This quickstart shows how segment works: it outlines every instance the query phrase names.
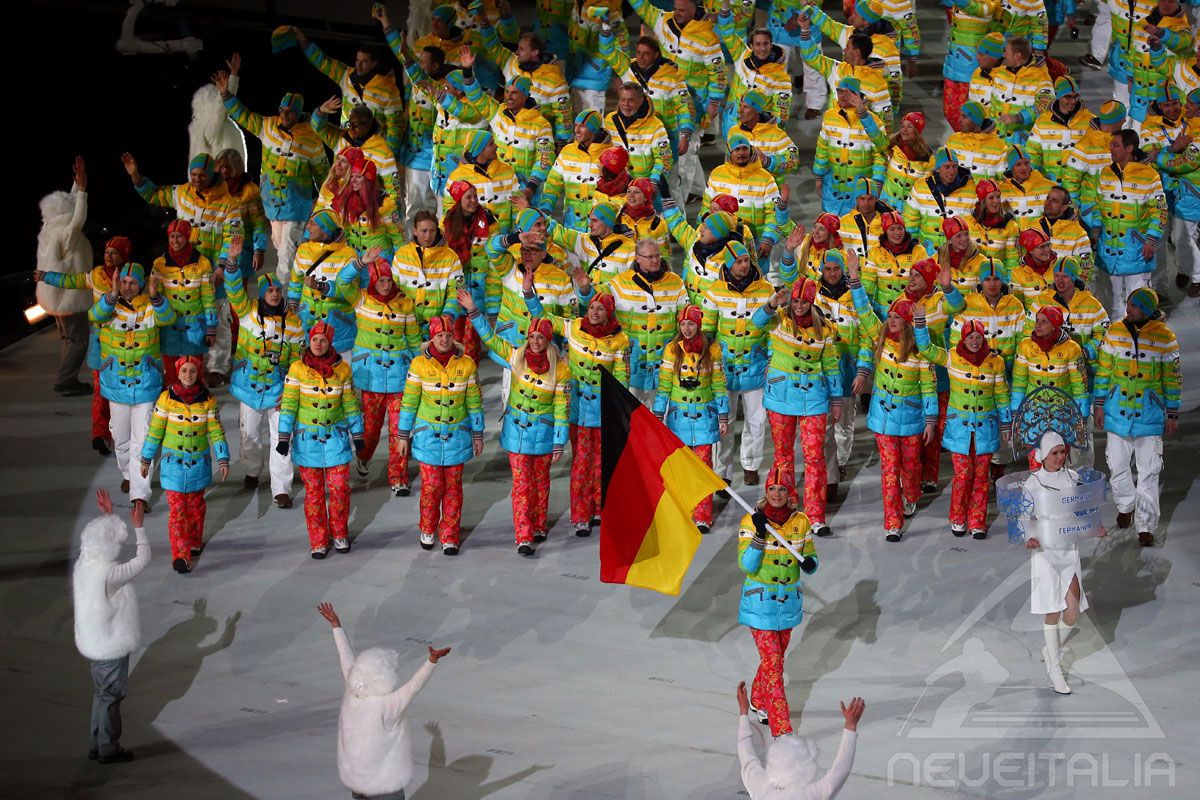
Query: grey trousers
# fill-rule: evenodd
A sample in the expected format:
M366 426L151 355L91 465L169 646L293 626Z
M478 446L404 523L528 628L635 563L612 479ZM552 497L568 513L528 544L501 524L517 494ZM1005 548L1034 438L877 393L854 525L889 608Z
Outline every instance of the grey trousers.
M94 686L94 694L91 715L91 731L90 748L102 756L112 754L120 749L119 741L122 730L122 722L120 714L120 703L126 697L129 666L129 658L127 654L119 659L91 661L91 674Z
M78 381L79 372L86 358L89 338L89 325L86 312L64 316L55 316L54 318L61 341L60 361L55 386L62 386Z

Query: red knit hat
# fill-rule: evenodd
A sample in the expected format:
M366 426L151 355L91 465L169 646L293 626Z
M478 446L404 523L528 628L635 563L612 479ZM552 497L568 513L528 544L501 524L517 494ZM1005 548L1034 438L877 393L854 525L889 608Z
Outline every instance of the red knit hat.
M815 224L819 224L826 228L830 234L837 234L840 229L840 218L831 213L823 213L816 218Z
M385 259L379 258L369 264L369 280L372 287L378 279L382 277L392 277L391 264Z
M942 230L947 239L954 237L958 233L968 230L967 225L961 219L951 216L944 219L942 226Z
M354 147L350 147L342 150L338 155L348 161L352 169L357 165L366 160L365 154L360 148Z
M1064 322L1064 315L1062 309L1057 306L1051 305L1047 305L1038 310L1037 314L1044 316L1053 325L1056 330L1061 328Z
M731 195L725 194L719 194L714 197L711 202L711 207L721 211L736 215L740 206L739 201Z
M981 320L966 320L962 325L960 332L960 339L966 339L971 333L978 333L986 338L987 334L987 330L985 325Z
M774 486L783 486L789 489L793 489L795 485L794 476L790 470L782 467L773 467L768 472L764 484L764 489Z
M548 318L540 317L530 320L527 332L527 339L530 334L539 333L548 339L551 339L553 334L553 328L552 324Z
M906 121L913 125L917 130L919 135L924 132L927 123L925 115L923 113L914 111L906 114L902 117L902 121Z
M648 179L643 177L635 179L629 185L639 189L645 196L648 201L652 201L656 194L656 186Z
M902 297L895 300L891 305L889 309L889 314L896 314L902 318L911 325L913 322L914 316L915 304L906 298Z
M939 270L939 265L934 259L923 259L913 264L911 268L913 272L921 276L925 281L927 287L933 286L936 280Z
M882 230L885 232L894 225L899 225L903 226L903 218L900 212L890 211L882 214L880 219Z
M185 219L176 219L169 223L167 230L168 234L177 232L182 234L186 238L190 238L192 227L191 223Z
M817 282L810 278L803 278L795 282L792 289L791 296L792 300L801 300L811 303L815 300L818 290Z
M319 335L323 335L332 343L334 336L334 330L329 324L323 321L318 321L313 325L308 334L308 340L311 344L312 337Z
M351 164L351 174L358 174L362 175L369 181L375 182L377 174L377 168L373 161L365 160Z
M1038 229L1032 228L1022 232L1019 237L1019 244L1026 252L1030 251L1050 241L1049 237L1042 231Z
M703 322L703 312L700 306L692 304L688 304L679 310L678 315L678 321L691 320L700 326Z
M473 186L468 182L459 180L452 183L449 188L449 193L455 203L461 202L462 198Z
M202 367L202 361L200 357L195 355L184 355L175 359L174 366L177 373L184 365L189 363L194 365L202 376L203 372Z
M429 323L430 339L440 333L447 332L453 333L454 329L454 321L452 317L448 315L438 315L429 319Z
M600 155L599 160L601 167L614 174L622 172L627 168L629 161L629 154L623 147L611 147L606 150Z
M1001 191L998 185L995 181L989 179L983 179L976 184L976 194L978 199L982 200L992 193Z
M127 262L132 254L132 242L128 237L122 236L117 236L109 239L105 245L105 249L114 249L120 254L123 262Z
M615 299L611 294L600 292L595 294L589 304L599 303L604 307L610 319L612 318L615 311Z

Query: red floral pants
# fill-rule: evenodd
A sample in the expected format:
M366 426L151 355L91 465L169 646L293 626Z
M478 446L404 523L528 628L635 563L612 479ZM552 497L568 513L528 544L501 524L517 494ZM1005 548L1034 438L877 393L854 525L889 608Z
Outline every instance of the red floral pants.
M108 400L101 395L100 379L99 370L92 370L93 390L91 409L91 438L101 438L108 442L112 439L109 429L110 416Z
M797 426L800 431L800 441L805 462L804 483L804 511L811 523L825 522L826 512L828 472L825 457L825 440L828 415L810 415L799 417L768 411L768 418L775 452L774 468L783 469L795 479L795 445Z
M711 527L714 519L712 495L706 495L697 505L693 512L693 521L698 525L702 524ZM713 451L713 445L698 445L691 447L692 451L707 465L711 468L713 463L712 457Z
M449 544L457 547L460 543L460 528L463 497L462 479L463 465L439 466L420 463L421 486L419 505L420 512L419 529L424 534L437 535L443 545Z
M551 455L531 455L508 453L513 478L512 495L512 510L516 545L532 543L534 532L546 532L550 477Z
M881 464L884 513L884 528L890 530L897 530L903 527L903 506L902 497L912 503L918 502L921 494L920 485L921 451L920 439L918 435L900 437L876 434L876 438Z
M387 394L363 391L361 395L361 409L363 418L365 447L360 457L364 461L370 461L380 441L382 428L386 425L388 436L388 481L390 485L408 484L408 455L401 456L398 452L399 438L398 422L403 394L399 392Z
M961 131L961 107L969 98L970 82L960 82L943 79L943 106L944 116L954 132Z
M921 481L937 483L940 475L940 462L942 441L946 420L949 396L949 392L938 392L938 413L934 436L928 444L922 443L921 464Z
M466 314L455 319L454 332L455 341L464 344L464 354L469 357L478 365L482 356L482 342L474 328L468 321Z
M175 362L179 356L175 355L162 355L161 358L163 366L163 388L169 387L177 382L177 374L175 366ZM202 370L198 378L203 381L205 377Z
M751 628L751 633L760 655L760 663L752 683L751 702L755 708L766 711L773 737L793 732L789 706L783 683L784 673L784 657L793 630L770 631Z
M570 502L572 523L577 526L589 523L592 518L600 515L601 501L601 429L574 425L570 425L570 438L572 446L572 458L570 478Z
M298 467L305 489L304 511L310 540L310 548L329 547L333 538L347 538L350 498L349 475L349 463L326 468Z
M966 525L971 530L982 530L986 528L986 523L990 478L990 465L991 453L975 454L973 443L971 455L952 454L952 459L954 475L952 485L949 519L952 525Z
M202 548L206 503L203 491L186 493L167 490L164 492L168 506L168 530L172 556L172 560L180 558L191 563L191 548Z

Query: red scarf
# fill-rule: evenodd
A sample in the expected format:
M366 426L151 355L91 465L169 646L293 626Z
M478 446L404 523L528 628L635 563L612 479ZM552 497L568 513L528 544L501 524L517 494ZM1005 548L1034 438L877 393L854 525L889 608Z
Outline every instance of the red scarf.
M699 354L703 352L706 339L702 334L698 333L689 339L681 337L680 343L684 352L695 354Z
M489 233L489 225L486 211L481 205L474 214L464 222L461 234L454 238L447 236L447 244L458 256L461 263L465 266L470 263L472 247L475 240L487 238ZM443 227L448 229L448 225Z
M911 161L918 160L917 154L913 147L906 143L900 142L898 145L901 151L907 159Z
M914 304L918 302L922 299L932 295L931 287L927 286L923 291L918 294L914 294L911 289L906 288L903 296L914 303Z
M794 512L790 505L786 505L779 507L772 506L769 502L763 505L762 510L767 519L777 528L785 523L790 519Z
M809 311L802 315L797 315L793 312L793 316L796 326L803 328L809 328L813 327L813 313L812 315L811 304Z
M371 297L380 302L386 304L390 303L399 293L398 287L393 283L393 287L391 292L386 294L379 292L376 285L376 281L371 281L370 285L368 289L368 293Z
M978 352L973 353L966 347L966 337L962 337L956 346L957 353L973 365L977 367L980 366L990 353L990 349L986 343L980 348Z
M168 256L173 265L180 268L187 266L195 261L194 257L195 249L193 244L189 241L182 250L175 250L168 247Z
M1045 276L1050 267L1053 263L1053 259L1047 260L1045 264L1039 265L1032 258L1032 253L1027 253L1021 262L1031 268L1034 272L1040 276Z
M1036 334L1031 335L1032 340L1047 354L1059 343L1061 336L1061 328L1054 328L1052 334L1047 337L1041 337Z
M341 360L340 356L331 346L324 356L318 356L314 354L310 348L306 348L302 358L303 363L318 373L326 380L332 376L335 367Z
M647 203L637 206L627 203L623 206L622 213L630 219L635 221L650 218L654 213L654 208L652 203Z
M907 251L912 237L907 233L900 243L893 243L886 235L882 237L881 243L885 250L894 255L904 254Z
M199 399L203 399L204 385L198 380L189 387L185 386L180 382L173 383L170 388L172 393L177 399L186 404L191 405Z
M991 214L984 211L981 215L977 215L977 219L987 228L994 228L1001 227L1005 220L1002 213Z
M548 372L549 368L549 360L547 352L535 353L526 346L525 355L525 362L527 367L533 372L540 375Z
M953 269L958 269L960 266L963 259L966 255L967 251L957 252L951 247L948 251L950 260L950 264Z
M451 347L450 350L443 352L438 350L436 346L430 346L428 349L429 356L435 359L444 368L455 354L455 348Z
M627 169L611 177L601 177L598 181L597 186L597 190L602 193L611 196L625 194L632 179Z

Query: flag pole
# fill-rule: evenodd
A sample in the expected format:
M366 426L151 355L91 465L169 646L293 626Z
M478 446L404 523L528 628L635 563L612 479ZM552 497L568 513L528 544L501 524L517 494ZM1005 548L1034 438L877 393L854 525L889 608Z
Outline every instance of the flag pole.
M804 557L768 522L766 527L769 533L790 553L801 563ZM736 492L726 483L726 490L732 499L738 503L747 513L752 515L759 510L750 505Z

